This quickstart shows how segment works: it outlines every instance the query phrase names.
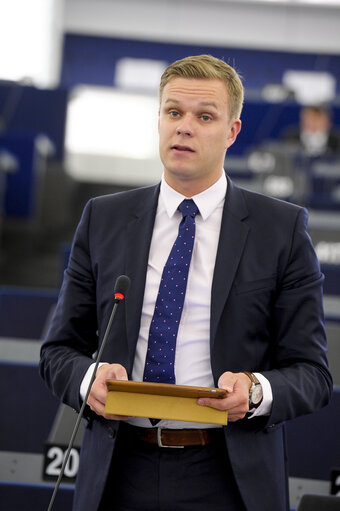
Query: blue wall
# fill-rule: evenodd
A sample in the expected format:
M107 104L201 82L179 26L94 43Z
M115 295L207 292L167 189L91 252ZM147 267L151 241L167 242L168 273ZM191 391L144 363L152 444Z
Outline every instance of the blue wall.
M63 150L68 92L67 88L62 87L52 90L48 90L38 89L34 87L15 84L0 81L0 135L7 135L33 136L44 133L52 140L56 147L56 154L57 158L61 159L63 154Z
M242 76L246 90L255 90L259 91L268 83L281 83L283 74L287 68L310 71L328 71L335 76L338 86L338 92L340 96L340 55L326 55L258 50L214 47L164 43L123 39L67 34L65 39L61 80L62 86L68 88L80 84L87 84L109 86L114 85L115 66L118 60L123 57L138 58L148 58L162 60L168 63L191 54L209 53L224 60L234 66ZM241 132L235 145L229 150L229 154L242 154L251 145L257 144L269 138L276 138L287 125L298 123L299 105L293 102L288 102L277 104L251 100L247 96L242 117L244 128ZM334 108L334 120L340 127L340 106Z
M294 69L312 71L328 71L334 75L338 84L338 93L340 93L340 55L326 55L310 53L286 52L216 47L212 46L199 46L123 39L67 34L65 38L61 83L67 87L80 83L107 85L112 85L114 80L114 71L117 60L123 57L138 58L147 58L163 60L169 63L180 58L193 54L208 53L223 59L236 68L243 77L246 89L260 89L268 83L281 83L283 74L286 69Z
M190 54L208 53L223 58L237 69L243 77L246 90L260 90L268 83L281 83L283 73L288 68L292 69L328 71L336 77L340 96L340 55L324 55L300 53L186 45L79 35L65 34L60 88L53 90L43 90L31 87L0 82L0 135L35 135L39 133L46 133L56 145L56 157L62 160L68 93L72 87L79 84L86 84L112 86L114 82L115 64L122 57L159 59L169 63ZM257 143L270 137L276 137L287 124L295 124L298 120L298 106L293 103L271 104L260 101L246 100L243 116L244 128L240 135L237 143L232 149L233 153L243 152L244 148L251 143ZM335 108L335 121L340 127L340 106Z
M33 138L40 133L48 135L56 147L56 158L62 161L63 156L67 102L70 89L77 85L85 84L113 86L116 62L123 57L159 59L169 63L190 54L209 53L224 59L236 68L243 77L246 91L259 91L268 83L281 83L283 74L286 69L329 71L337 80L339 97L340 95L340 55L324 55L301 53L186 45L69 34L65 35L60 87L54 90L43 90L32 87L0 82L0 135L3 149L9 149L20 158L20 172L8 178L5 202L5 214L10 215L28 216L32 214L34 191L34 173L25 169L31 164L28 157L24 159L24 146L17 151L12 143L15 139ZM299 105L293 102L273 104L260 100L254 101L247 97L242 117L243 127L236 144L231 147L229 154L243 154L251 147L271 138L276 139L285 126L298 123ZM334 107L334 123L340 127L340 104ZM27 185L26 175L30 175L30 180Z

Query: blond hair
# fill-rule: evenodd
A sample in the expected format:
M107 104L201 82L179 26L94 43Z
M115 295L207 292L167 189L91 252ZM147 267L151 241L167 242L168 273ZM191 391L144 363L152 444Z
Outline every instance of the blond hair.
M242 110L244 97L244 88L240 76L235 69L222 60L209 55L199 55L195 56L190 56L174 62L166 68L162 75L159 88L159 96L161 101L163 91L165 86L172 78L176 77L202 79L221 79L225 84L229 94L230 104L230 118L239 118Z

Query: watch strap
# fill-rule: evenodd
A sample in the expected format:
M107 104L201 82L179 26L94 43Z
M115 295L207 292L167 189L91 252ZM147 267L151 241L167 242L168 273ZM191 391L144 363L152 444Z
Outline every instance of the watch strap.
M249 409L251 410L255 409L259 407L261 403L263 398L262 395L262 390L261 391L261 398L258 402L254 402L253 399L253 391L254 393L257 386L261 388L262 389L261 384L259 380L257 378L253 373L248 371L244 371L244 375L245 373L251 381L252 382L251 386L249 390Z
M252 382L253 383L256 385L259 385L260 383L260 382L257 378L252 372L248 371L244 371L244 374L246 374Z

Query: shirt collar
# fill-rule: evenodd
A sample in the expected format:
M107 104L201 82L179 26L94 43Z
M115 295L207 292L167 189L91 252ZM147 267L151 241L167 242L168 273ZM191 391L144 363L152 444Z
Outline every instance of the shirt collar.
M191 197L195 202L199 210L201 216L204 222L224 199L225 199L227 187L227 180L224 170L221 176L212 186L200 193ZM179 205L183 200L188 198L176 191L167 184L163 174L162 178L160 191L160 195L166 211L170 219L175 213Z

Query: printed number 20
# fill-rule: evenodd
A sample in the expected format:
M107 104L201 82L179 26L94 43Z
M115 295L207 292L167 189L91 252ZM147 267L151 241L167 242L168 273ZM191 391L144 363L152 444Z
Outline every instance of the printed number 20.
M47 452L47 458L52 460L47 466L46 469L46 474L50 476L59 476L62 465L66 451L64 452L62 448L54 446L50 448ZM64 475L69 478L74 478L77 474L78 469L79 465L79 453L75 448L71 449L69 458L65 468Z

